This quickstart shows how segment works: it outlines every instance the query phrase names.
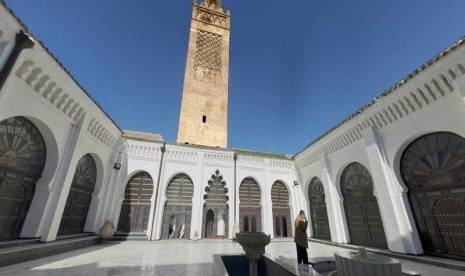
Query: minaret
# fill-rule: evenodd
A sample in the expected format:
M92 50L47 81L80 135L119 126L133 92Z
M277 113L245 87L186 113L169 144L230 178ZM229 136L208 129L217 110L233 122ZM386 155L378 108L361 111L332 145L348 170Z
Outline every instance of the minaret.
M230 12L222 10L221 0L204 0L198 5L198 0L194 0L185 73L181 107L178 130L177 142L217 147L227 147L227 129L228 95L229 53L230 23Z

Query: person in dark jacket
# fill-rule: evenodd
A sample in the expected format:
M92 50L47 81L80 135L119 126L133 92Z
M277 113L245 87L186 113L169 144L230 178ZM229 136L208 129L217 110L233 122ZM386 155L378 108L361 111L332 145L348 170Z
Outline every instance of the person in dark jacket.
M300 210L299 214L295 220L295 229L294 242L296 243L297 253L297 259L299 267L299 269L303 269L301 264L307 265L309 264L307 252L308 245L307 230L308 225L308 221L303 210Z

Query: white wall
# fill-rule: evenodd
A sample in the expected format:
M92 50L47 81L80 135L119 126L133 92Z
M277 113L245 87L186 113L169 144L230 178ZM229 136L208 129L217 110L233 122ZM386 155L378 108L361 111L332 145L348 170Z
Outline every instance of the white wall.
M400 158L406 147L415 139L429 133L448 130L465 138L465 124L463 119L465 115L464 97L465 79L465 49L461 45L445 56L414 72L412 76L400 82L384 95L379 97L370 105L362 109L330 132L300 152L295 157L299 179L303 181L302 192L308 201L308 185L313 177L319 177L322 181L325 189L328 218L331 230L331 240L340 243L350 243L340 187L340 178L343 170L349 163L358 162L364 165L371 174L374 184L374 193L378 202L389 248L391 251L404 253L421 254L423 251L407 196L407 189L400 175Z

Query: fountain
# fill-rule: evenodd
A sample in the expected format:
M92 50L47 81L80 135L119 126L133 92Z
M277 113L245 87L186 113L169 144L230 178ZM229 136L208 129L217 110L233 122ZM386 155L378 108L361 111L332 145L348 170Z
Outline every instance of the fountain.
M348 276L353 275L368 276L372 275L387 276L403 276L400 261L395 259L366 252L365 248L359 248L357 252L338 252L334 254L336 260L337 272L337 276Z
M257 276L257 263L265 252L265 246L270 243L270 236L265 234L261 232L252 233L246 232L241 232L236 234L236 240L243 248L249 261L249 276Z

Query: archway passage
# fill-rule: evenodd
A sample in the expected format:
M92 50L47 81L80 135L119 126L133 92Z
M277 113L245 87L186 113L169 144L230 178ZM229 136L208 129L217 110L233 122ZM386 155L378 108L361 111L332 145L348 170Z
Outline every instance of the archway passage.
M181 173L173 177L169 183L166 192L166 202L164 212L162 230L162 239L173 238L180 238L189 239L190 235L190 230L192 211L192 199L194 191L194 186L192 180L188 175Z
M320 179L315 176L311 181L308 190L308 194L310 205L310 213L313 233L313 237L318 239L331 240L330 230L327 211L325 199L325 193L323 185Z
M44 166L46 158L46 148L44 140L39 131L32 122L22 117L11 117L0 122L0 240L9 240L18 238L19 236L33 198L37 181L41 176Z
M252 232L262 232L261 204L261 196L260 189L257 182L252 178L248 177L243 180L240 185L239 190L239 198L240 202L239 207L239 224L241 231Z
M217 169L214 174L212 174L211 178L208 182L208 186L205 188L205 192L204 198L205 202L203 210L203 220L204 222L202 231L205 238L220 239L226 238L228 235L228 218L229 208L227 203L229 199L227 195L228 190L226 187L226 183L223 179L223 177Z
M96 164L93 158L90 154L85 154L78 162L67 199L58 232L58 235L68 235L82 233L86 222L87 216L96 182L97 173Z
M412 142L405 150L401 158L400 169L403 180L409 190L408 195L425 254L465 260L465 139L453 133L439 132L425 135Z
M214 233L214 212L210 209L209 209L206 214L206 220L205 225L206 223L205 230L205 237L212 237Z
M341 188L344 199L344 205L351 243L361 245L380 248L387 248L387 243L384 229L378 205L377 200L373 193L373 183L371 175L365 167L359 163L354 162L348 165L344 170L341 177Z
M290 215L289 198L289 194L285 184L280 181L276 181L272 186L271 192L272 208L273 217L275 217L275 234L274 232L275 237L287 237L287 233L292 231L290 223L291 222Z
M151 198L153 194L153 181L150 175L146 172L140 172L131 177L125 189L125 197L121 207L121 211L119 220L117 230L123 232L147 232L151 203Z

